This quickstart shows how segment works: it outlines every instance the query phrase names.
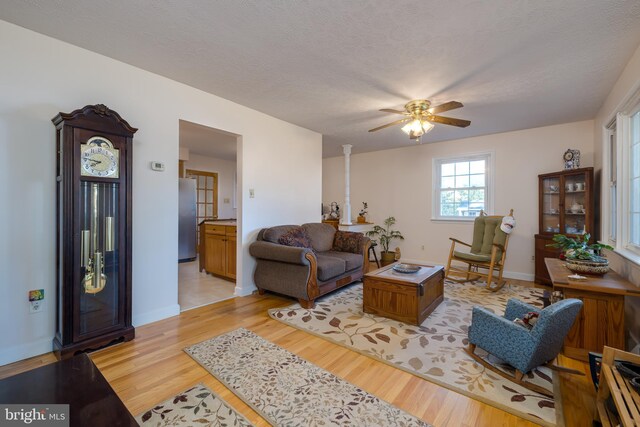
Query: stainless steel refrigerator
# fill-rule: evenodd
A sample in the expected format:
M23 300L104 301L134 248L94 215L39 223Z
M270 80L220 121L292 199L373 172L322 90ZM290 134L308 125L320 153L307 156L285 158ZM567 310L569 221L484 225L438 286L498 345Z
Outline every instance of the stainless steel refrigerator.
M196 179L182 178L179 181L179 247L178 262L193 261L196 257L196 239L197 227L196 220Z

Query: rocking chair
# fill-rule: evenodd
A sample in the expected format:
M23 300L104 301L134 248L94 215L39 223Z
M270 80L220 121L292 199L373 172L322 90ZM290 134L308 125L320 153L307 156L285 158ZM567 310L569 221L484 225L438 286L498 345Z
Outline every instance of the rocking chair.
M465 351L481 364L504 377L529 389L547 395L551 394L546 389L525 381L525 374L538 367L544 365L551 369L574 374L585 375L581 372L553 364L563 345L564 340L576 319L583 305L582 301L577 299L565 299L541 309L512 298L508 300L504 316L500 316L482 307L473 307L472 320L468 332L469 346ZM515 374L512 376L494 367L475 353L477 347L495 356L515 368ZM522 319L528 312L535 312L539 314L538 320L531 329L515 323L513 319Z
M454 238L450 237L452 242L446 270L446 278L458 282L464 282L481 278L486 278L487 284L487 289L494 292L499 290L507 283L502 278L508 243L509 234L502 231L501 226L504 216L488 216L483 210L475 220L474 225L473 240L471 244L466 243ZM462 252L455 249L457 244L466 246L470 248L469 252ZM465 267L452 265L452 261L464 263ZM495 286L493 283L494 273L498 274ZM508 216L513 217L513 208Z

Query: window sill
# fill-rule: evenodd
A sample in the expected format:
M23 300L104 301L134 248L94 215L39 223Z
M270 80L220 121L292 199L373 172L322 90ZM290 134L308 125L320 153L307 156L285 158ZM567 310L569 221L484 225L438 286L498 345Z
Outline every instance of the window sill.
M640 255L634 252L627 249L617 249L617 248L612 251L626 260L631 262L639 266L640 266Z
M473 223L477 217L465 217L467 218L462 217L458 218L454 217L446 218L439 218L433 217L432 216L431 221L435 222L450 223Z

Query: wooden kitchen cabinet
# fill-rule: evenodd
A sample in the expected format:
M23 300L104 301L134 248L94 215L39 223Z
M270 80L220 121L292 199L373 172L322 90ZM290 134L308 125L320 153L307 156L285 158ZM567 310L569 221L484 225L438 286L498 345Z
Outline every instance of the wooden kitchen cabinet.
M236 234L236 227L228 227L226 233L227 238L226 245L226 259L225 276L235 281L236 277L236 241L237 243ZM234 230L228 230L232 228Z
M237 229L235 225L226 225L204 222L200 224L200 239L201 243L200 247L199 262L200 271L205 271L216 276L235 281L236 277L236 231Z

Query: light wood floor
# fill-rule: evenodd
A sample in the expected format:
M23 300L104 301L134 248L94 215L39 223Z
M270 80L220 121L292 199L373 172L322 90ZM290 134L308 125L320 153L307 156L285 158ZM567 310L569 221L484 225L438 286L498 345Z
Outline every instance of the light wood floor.
M291 300L268 294L263 296L256 295L228 300L184 312L177 316L137 328L135 340L92 353L91 357L132 414L136 415L158 403L197 383L205 384L259 427L269 425L263 419L182 351L183 348L240 327L246 328L379 397L436 426L531 426L536 425L517 417L459 394L415 376L273 320L266 313L268 309L289 304ZM590 426L594 410L594 390L589 378L560 374L566 426ZM8 376L55 361L52 353L0 367L0 378ZM587 372L586 364L562 357L560 363Z
M235 283L219 278L207 273L199 271L198 259L197 261L179 263L178 276L178 301L181 311L187 310L227 299L234 297Z

